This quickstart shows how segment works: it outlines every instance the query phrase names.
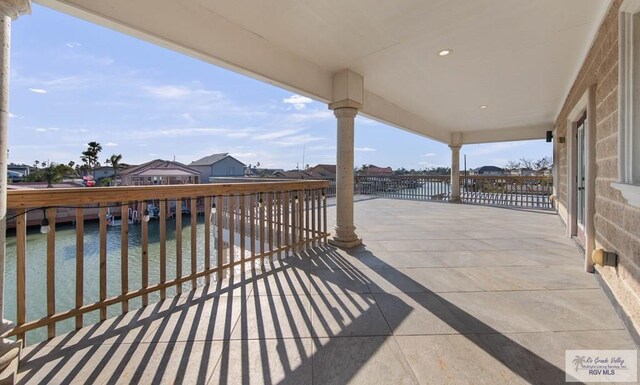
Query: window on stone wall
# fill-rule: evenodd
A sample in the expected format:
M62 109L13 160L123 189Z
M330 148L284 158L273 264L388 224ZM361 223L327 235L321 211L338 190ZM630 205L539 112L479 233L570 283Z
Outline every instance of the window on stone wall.
M614 184L614 188L620 189L629 203L640 207L640 0L626 0L621 7L619 22L619 104L618 108L619 118L619 183Z

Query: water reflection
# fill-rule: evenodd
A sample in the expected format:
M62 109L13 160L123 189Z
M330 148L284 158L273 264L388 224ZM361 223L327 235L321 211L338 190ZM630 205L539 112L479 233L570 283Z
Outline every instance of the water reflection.
M26 315L27 321L38 319L46 316L46 254L47 246L46 235L40 233L38 227L28 229L26 264ZM55 247L55 278L56 308L58 312L75 308L76 266L76 239L75 224L57 225ZM100 252L99 225L98 221L86 221L84 228L84 303L89 304L99 300L99 258ZM107 238L107 297L121 294L121 227L108 227ZM16 240L14 230L9 230L7 236L7 254L5 268L5 318L16 321ZM141 288L141 223L129 224L128 250L129 291ZM159 220L148 222L149 285L159 283L160 247L159 238ZM167 220L166 248L167 252L167 279L176 278L176 222L174 218ZM182 270L185 275L189 273L191 265L191 244L190 240L191 226L189 215L183 216L182 234ZM197 269L202 270L204 266L204 217L199 215L197 227ZM27 343L31 344L46 339L46 328L41 328L27 333ZM73 330L75 323L74 318L57 323L57 335ZM99 311L85 314L84 325L99 322ZM108 307L107 312L109 318L121 314L121 304ZM130 310L141 307L140 297L130 301ZM151 293L148 298L151 303L159 300L159 293ZM175 288L169 288L166 296L175 295ZM212 245L212 260L214 262L216 246ZM203 286L205 278L200 278L198 284ZM191 286L189 282L184 284L185 290ZM212 227L212 241L214 240Z

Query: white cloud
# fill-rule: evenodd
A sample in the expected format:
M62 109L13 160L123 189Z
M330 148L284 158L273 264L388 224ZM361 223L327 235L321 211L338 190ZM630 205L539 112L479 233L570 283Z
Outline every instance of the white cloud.
M230 155L237 158L256 158L258 155L255 153L251 152L248 152L244 153L231 153Z
M520 147L527 143L523 141L518 142L507 142L495 143L479 144L471 147L467 149L467 154L479 156L480 155L490 155L510 150L515 148Z
M283 103L287 104L291 104L296 110L301 110L305 108L307 103L308 104L313 102L313 100L307 97L296 94L293 95L287 98L283 99Z
M194 121L195 123L195 118L194 120L190 113L184 113L180 115L180 116L189 122L193 123Z
M178 85L163 85L159 86L147 86L143 88L152 96L160 99L171 100L180 100L190 98L199 98L205 97L208 99L222 99L223 95L221 92L199 88L190 87Z
M302 123L310 121L323 120L329 119L333 118L333 112L328 110L314 110L306 112L298 112L287 115L287 120L293 123Z
M14 118L18 117L18 116L10 112L9 113L9 118Z
M226 137L233 138L245 138L250 136L249 132L237 131L239 132L230 132L225 134Z
M188 87L176 86L166 85L168 86L153 86L145 87L145 90L153 96L163 99L180 99L185 97L189 95L191 91Z
M360 152L373 152L378 151L374 148L366 147L357 147L353 150Z
M48 92L44 89L36 88L29 88L28 90L34 93L41 94L45 94Z
M324 138L319 137L315 137L311 135L307 134L300 135L295 135L282 138L275 142L273 142L274 145L285 146L285 147L290 146L297 146L305 144L312 142L324 140Z
M417 164L425 167L449 167L449 165L441 164L437 163L433 163L429 161L422 161L417 163Z
M79 47L83 44L76 42L70 42L66 43L66 46L70 48L74 48Z
M35 128L35 131L38 132L46 132L57 131L60 129L56 127L38 127L40 128Z
M217 128L211 127L184 127L182 128L148 129L135 130L119 133L122 137L128 140L143 140L156 138L159 136L166 136L174 139L179 138L201 136L223 135L227 137L236 138L241 138L249 136L253 129L248 128L244 129Z
M434 153L428 153L423 155L425 157L434 157L438 155Z
M260 140L273 140L278 139L289 136L294 135L303 130L299 129L284 129L282 130L274 131L259 135L255 136L254 140L255 139Z
M114 147L119 145L117 143L109 142L104 145L107 147Z

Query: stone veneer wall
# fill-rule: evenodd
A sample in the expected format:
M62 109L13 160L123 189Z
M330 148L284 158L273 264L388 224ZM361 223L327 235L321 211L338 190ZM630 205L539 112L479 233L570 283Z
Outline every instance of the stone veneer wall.
M617 268L607 267L597 269L611 289L619 302L635 324L636 330L640 330L640 209L629 205L618 190L611 187L611 183L618 180L618 33L618 16L622 0L615 0L609 9L592 45L584 63L556 120L556 137L567 136L567 115L591 85L596 83L596 211L595 215L596 247L617 252L619 260ZM557 151L558 183L558 196L560 205L559 210L566 222L568 161L567 156L567 143L563 144L553 141ZM593 116L588 119L593 124Z

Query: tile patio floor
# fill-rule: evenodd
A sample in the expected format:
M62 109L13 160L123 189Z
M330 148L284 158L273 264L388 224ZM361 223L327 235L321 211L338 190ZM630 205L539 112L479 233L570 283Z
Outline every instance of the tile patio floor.
M637 349L594 276L581 271L583 263L575 244L566 238L559 218L555 214L466 205L376 199L356 203L356 223L366 245L347 252L324 246L284 261L261 275L191 292L26 349L21 366L20 383L77 384L150 383L247 384L475 384L564 383L564 355L566 349Z

